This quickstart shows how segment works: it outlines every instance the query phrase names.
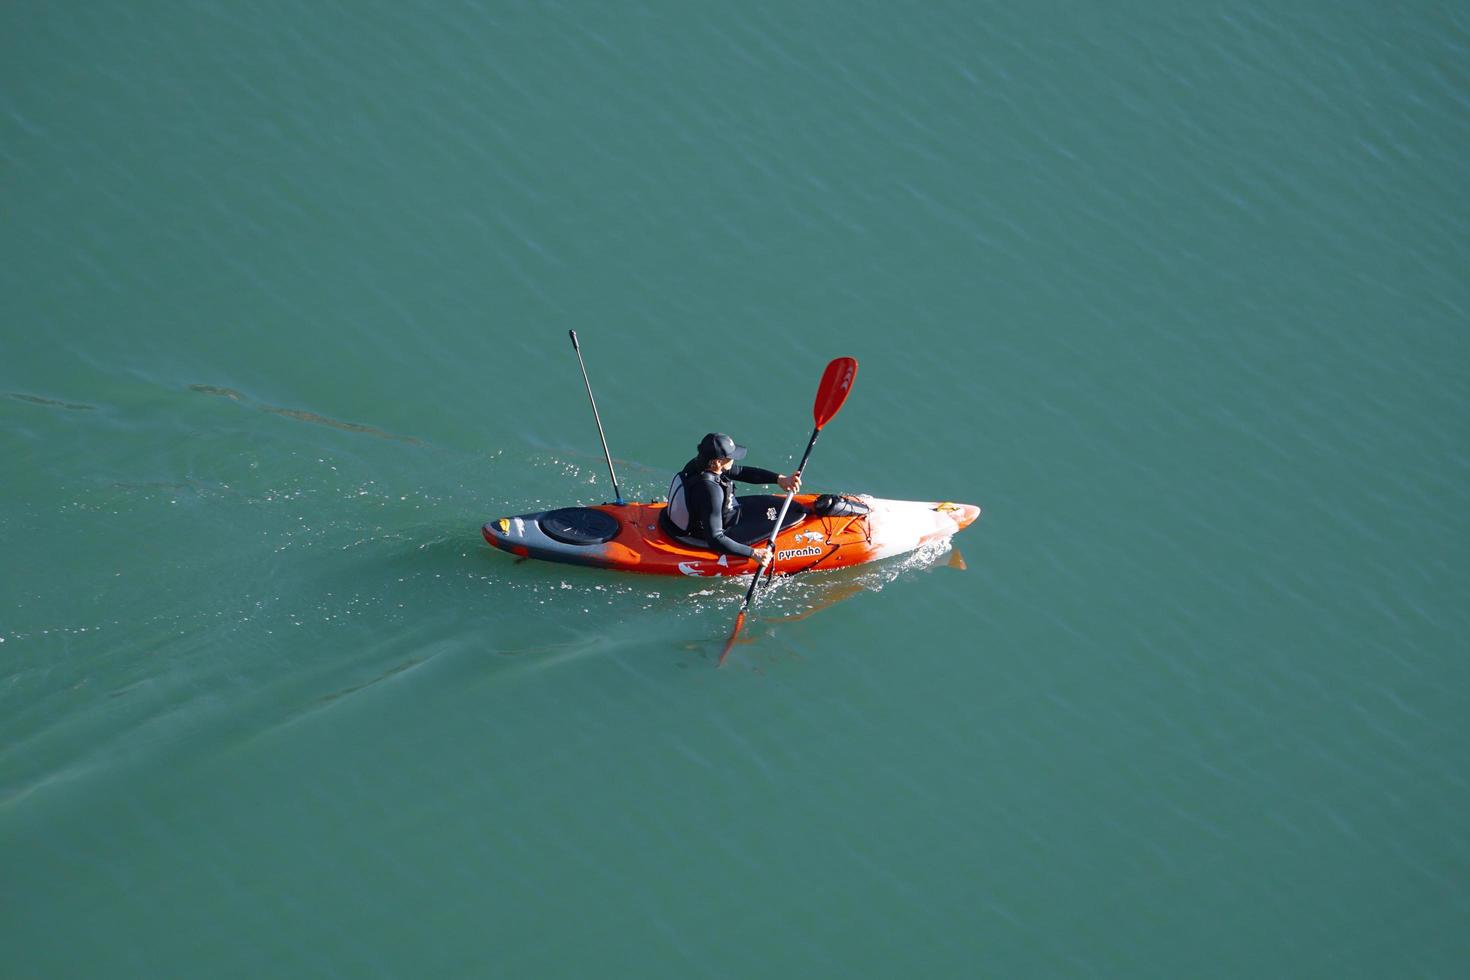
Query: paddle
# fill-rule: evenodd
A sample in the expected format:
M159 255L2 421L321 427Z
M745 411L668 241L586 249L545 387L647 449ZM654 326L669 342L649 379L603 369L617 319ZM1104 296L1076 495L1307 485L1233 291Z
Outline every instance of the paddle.
M820 381L813 409L815 426L795 473L799 475L804 469L822 427L837 414L850 393L857 369L857 361L850 357L838 357L828 364ZM723 664L737 638L760 582L762 569L758 568L742 602L732 631L719 658L719 665ZM773 527L769 541L772 575L776 559L776 540L795 494L793 490L788 493Z

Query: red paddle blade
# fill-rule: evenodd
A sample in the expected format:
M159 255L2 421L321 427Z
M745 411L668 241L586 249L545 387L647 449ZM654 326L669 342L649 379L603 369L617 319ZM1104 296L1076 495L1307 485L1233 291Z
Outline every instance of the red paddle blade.
M829 362L820 382L814 405L813 414L816 428L821 429L840 409L850 393L858 365L856 359L849 357L839 357Z
M717 666L722 666L726 658L733 647L744 621L746 613L743 608L738 615L733 629L722 651Z

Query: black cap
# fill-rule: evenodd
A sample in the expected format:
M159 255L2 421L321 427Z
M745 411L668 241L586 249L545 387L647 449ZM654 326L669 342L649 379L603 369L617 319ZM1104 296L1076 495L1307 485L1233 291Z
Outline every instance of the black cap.
M712 432L706 435L699 444L698 449L700 457L707 460L721 458L741 459L746 455L747 451L746 447L737 445L731 437L723 433Z

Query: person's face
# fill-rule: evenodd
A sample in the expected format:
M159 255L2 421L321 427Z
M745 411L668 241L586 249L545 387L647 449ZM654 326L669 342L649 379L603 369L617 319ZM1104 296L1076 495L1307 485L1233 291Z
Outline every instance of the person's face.
M733 466L734 460L727 457L725 458L717 458L711 461L711 467L714 472L719 473L723 473Z

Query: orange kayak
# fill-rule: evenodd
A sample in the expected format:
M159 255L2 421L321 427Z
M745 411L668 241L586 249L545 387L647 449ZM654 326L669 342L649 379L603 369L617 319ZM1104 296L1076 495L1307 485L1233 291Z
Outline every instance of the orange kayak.
M673 535L661 520L664 503L625 503L560 509L497 519L482 526L488 544L521 557L648 574L706 576L750 574L757 569L753 560L721 553ZM819 507L817 494L797 494L776 541L775 572L782 574L846 567L893 556L945 540L979 518L979 506L947 502L896 501L864 496L844 497L835 506L828 496ZM728 534L752 547L766 545L785 495L741 496L741 520Z

